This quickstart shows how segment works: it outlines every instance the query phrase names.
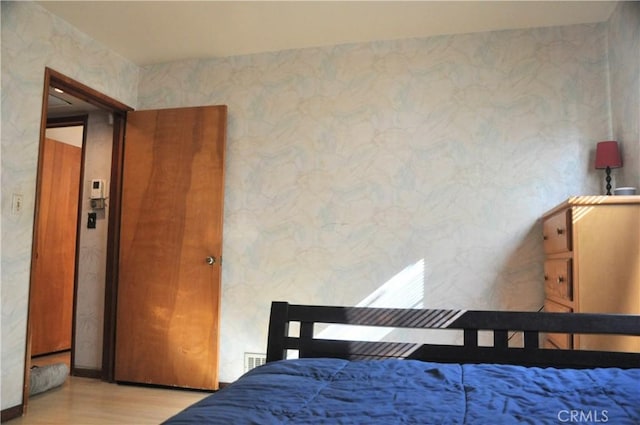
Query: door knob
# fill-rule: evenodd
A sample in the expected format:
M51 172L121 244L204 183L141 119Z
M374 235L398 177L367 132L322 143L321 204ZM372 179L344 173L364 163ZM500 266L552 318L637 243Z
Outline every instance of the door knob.
M216 262L216 258L213 256L208 256L205 260L208 265L212 265Z

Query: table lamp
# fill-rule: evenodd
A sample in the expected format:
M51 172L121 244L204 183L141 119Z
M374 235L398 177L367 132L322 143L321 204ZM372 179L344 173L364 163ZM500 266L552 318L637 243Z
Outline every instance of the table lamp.
M618 168L622 166L622 162L617 141L602 141L597 144L595 163L595 169L606 169L606 183L607 195L611 195L611 168Z

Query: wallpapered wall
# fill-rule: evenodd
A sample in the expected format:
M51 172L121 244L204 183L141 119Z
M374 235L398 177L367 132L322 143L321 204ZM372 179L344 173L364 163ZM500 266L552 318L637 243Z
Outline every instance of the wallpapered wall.
M243 352L265 352L268 311L272 300L327 304L356 305L375 292L378 305L519 309L534 310L542 306L542 271L540 215L570 195L599 193L600 175L590 166L596 141L610 136L607 88L606 24L447 36L308 49L222 59L187 61L143 68L139 88L139 108L229 104L228 152L226 178L220 380L231 381L243 371ZM402 272L411 277L403 284L392 278ZM384 287L391 280L395 288Z
M241 373L243 352L264 352L269 302L275 299L333 304L417 305L444 307L536 309L542 304L539 215L571 194L598 193L602 176L590 164L596 141L613 136L607 89L607 38L617 61L613 65L639 67L632 54L638 49L638 5L618 7L609 24L499 32L351 45L160 65L141 70L32 3L2 3L2 409L21 403L33 207L43 71L46 65L138 109L228 103L229 122L225 216L221 363L220 380L231 381ZM638 91L625 92L626 81L612 90L616 129L626 129L624 152L638 155ZM10 195L17 192L25 194L25 213L17 217L10 215ZM638 87L638 73L612 73L614 85L623 78Z
M107 198L105 209L91 210L90 201L91 179L101 179L106 182L105 193L109 194L113 135L113 128L106 113L100 111L89 114L86 132L84 174L82 179L83 189L78 273L77 278L77 295L74 363L77 368L101 370L102 364L103 329L107 239L109 208L110 203ZM86 224L88 212L97 212L96 229L87 229Z
M44 75L46 65L134 108L137 100L138 67L110 51L63 21L53 16L35 3L1 1L1 49L2 108L1 113L2 135L1 156L2 200L1 321L2 336L1 345L1 407L3 409L21 404L26 336L26 326L35 188ZM24 213L16 216L11 214L11 197L14 192L24 194Z
M610 73L611 77L611 99L613 138L620 142L623 158L623 167L617 170L620 174L617 182L618 186L631 186L636 187L640 196L640 2L621 2L610 18L608 28Z

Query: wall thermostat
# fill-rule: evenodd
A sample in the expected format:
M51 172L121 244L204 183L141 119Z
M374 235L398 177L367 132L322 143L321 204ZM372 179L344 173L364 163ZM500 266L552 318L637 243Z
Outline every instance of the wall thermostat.
M104 180L98 179L93 179L91 182L91 189L90 198L93 199L101 199L105 198L104 194L105 192L104 188L105 184Z

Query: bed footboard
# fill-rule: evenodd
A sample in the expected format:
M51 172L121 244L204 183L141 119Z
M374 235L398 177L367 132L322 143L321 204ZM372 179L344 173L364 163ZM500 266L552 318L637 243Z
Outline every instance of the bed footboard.
M627 335L640 337L640 315L494 311L418 309L376 308L298 305L281 302L272 302L267 351L267 362L285 359L289 350L297 351L298 357L328 357L350 359L404 358L451 363L491 363L546 367L571 368L615 367L625 368L640 367L640 353L576 350L545 349L538 346L542 333L600 334ZM342 324L393 328L458 330L463 333L461 345L373 341L363 341L321 338L314 334L317 324ZM509 347L509 337L515 332L523 332L523 347ZM479 344L479 331L493 332L493 345L487 346ZM289 336L289 324L299 322L299 335Z

